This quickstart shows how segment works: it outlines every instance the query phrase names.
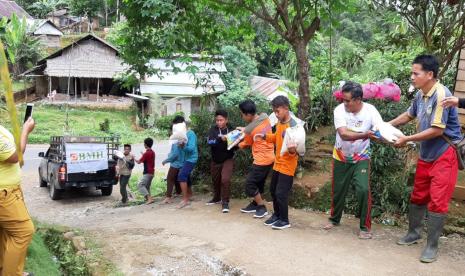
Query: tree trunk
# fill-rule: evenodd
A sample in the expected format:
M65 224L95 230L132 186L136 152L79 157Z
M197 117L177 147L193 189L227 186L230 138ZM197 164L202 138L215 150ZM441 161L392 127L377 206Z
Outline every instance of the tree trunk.
M309 93L309 62L307 54L307 45L303 40L296 40L293 44L293 48L295 52L297 60L298 72L299 90L298 88L299 100L299 107L298 114L301 119L305 119L307 116L310 109L310 103L311 101Z

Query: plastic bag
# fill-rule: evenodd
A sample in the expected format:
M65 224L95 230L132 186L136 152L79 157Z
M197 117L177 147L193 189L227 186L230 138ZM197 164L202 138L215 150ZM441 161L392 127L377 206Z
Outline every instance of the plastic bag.
M282 147L281 150L281 155L288 151L288 145L291 144L295 144L297 153L302 157L305 153L305 145L306 135L305 130L302 124L297 124L299 125L289 128L287 128L285 134Z
M394 143L399 137L403 137L404 135L401 131L390 124L386 122L382 122L375 126L373 129L378 137L379 137L384 141L388 143Z
M182 123L174 124L172 128L172 134L169 139L172 140L176 140L180 143L183 142L187 143L187 127L185 123L184 122Z
M379 87L376 83L370 82L370 83L362 85L363 93L363 98L366 99L372 99L377 97L378 95L379 97L379 92L380 88Z
M238 130L234 130L226 134L227 146L228 144L227 149L230 150L234 147L239 144L242 139L244 138L245 134L242 132Z

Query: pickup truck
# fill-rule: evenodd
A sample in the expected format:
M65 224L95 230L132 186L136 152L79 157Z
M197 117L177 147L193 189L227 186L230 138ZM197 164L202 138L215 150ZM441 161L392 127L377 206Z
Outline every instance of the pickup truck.
M73 187L80 188L94 187L101 190L102 196L108 196L112 194L113 186L117 184L118 180L116 169L116 159L113 155L119 146L119 137L94 137L72 136L55 136L51 137L50 146L46 152L40 152L38 156L42 158L38 171L39 173L40 187L46 187L50 185L49 193L52 200L60 199L62 193L65 189Z

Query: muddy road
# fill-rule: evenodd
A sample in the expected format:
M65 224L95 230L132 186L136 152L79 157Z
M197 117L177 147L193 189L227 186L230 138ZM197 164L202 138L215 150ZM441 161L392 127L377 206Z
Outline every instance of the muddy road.
M221 214L219 206L204 206L209 198L205 195L196 195L192 205L179 211L173 205L162 205L159 198L156 204L116 208L120 198L118 186L114 187L113 196L103 198L98 191L89 190L68 192L62 200L52 201L49 197L47 188L40 188L37 175L38 153L43 147L31 146L26 155L26 165L23 169L23 187L27 204L31 215L41 221L78 228L87 231L101 245L105 256L110 260L126 275L336 275L465 275L465 240L457 236L441 238L440 260L431 264L422 264L418 260L424 243L407 247L396 246L395 241L404 233L403 229L374 225L374 240L358 240L357 235L358 219L344 218L343 225L329 232L320 229L326 222L328 215L290 209L292 228L284 231L277 231L263 225L263 220L255 219L250 215L240 213L239 209L248 202L234 199L231 204L231 214ZM170 149L164 142L155 146L158 170L164 170L160 163Z

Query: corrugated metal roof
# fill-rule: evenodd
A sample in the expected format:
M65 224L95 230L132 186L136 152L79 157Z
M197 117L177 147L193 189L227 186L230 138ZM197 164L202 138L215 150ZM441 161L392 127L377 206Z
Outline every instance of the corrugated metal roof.
M140 89L141 93L144 94L154 93L163 96L200 96L205 94L204 87L195 84L200 80L203 80L208 78L209 88L208 94L225 92L226 88L219 74L214 73L210 74L198 74L194 77L192 74L183 72L176 74L172 72L165 72L160 76L152 76L141 82Z
M257 76L253 76L250 80L250 86L252 90L268 98L268 97L277 92L281 89L281 90L284 89L288 90L289 89L283 87L289 81L276 79Z
M62 36L63 34L56 26L54 23L49 20L45 19L28 19L27 22L29 28L31 32L35 35L51 35Z
M150 61L150 66L157 69L161 71L173 71L173 66L180 69L182 71L186 70L187 66L193 66L197 67L199 72L227 72L226 68L222 60L215 60L211 61L203 60L196 60L196 58L201 58L197 55L192 55L193 61L186 63L173 59L154 59Z
M0 0L0 18L5 17L10 18L14 12L19 18L25 17L31 19L32 19L32 16L31 16L21 7L14 1Z

